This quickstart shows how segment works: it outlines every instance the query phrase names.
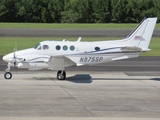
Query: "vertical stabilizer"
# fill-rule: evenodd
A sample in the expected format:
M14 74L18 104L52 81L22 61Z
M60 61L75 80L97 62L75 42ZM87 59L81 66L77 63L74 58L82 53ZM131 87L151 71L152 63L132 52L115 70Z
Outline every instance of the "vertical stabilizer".
M144 19L132 32L128 35L126 39L128 39L130 41L130 45L142 48L142 50L147 50L152 36L155 26L157 19L158 18L146 18L148 19Z

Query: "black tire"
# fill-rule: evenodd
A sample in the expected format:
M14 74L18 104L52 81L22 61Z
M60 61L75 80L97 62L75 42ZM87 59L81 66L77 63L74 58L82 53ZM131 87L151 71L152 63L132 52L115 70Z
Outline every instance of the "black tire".
M12 78L12 74L9 72L7 72L4 74L4 78L7 79L11 79Z
M61 75L62 71L58 71L57 74L57 79L60 80L65 80L66 78L66 73L67 72L63 71L63 75L62 73Z
M66 78L66 72L64 70L63 73L64 79L63 80L67 79Z

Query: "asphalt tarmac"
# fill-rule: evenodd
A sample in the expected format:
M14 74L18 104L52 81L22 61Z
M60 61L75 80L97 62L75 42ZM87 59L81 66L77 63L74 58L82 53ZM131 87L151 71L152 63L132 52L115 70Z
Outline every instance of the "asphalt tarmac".
M81 37L120 37L125 38L133 29L101 29L33 29L11 28L0 28L0 36L5 37L9 37L7 36L14 37L47 37L45 36L50 37L78 37L76 38ZM155 29L154 34L153 32L153 37L160 37L160 29Z
M28 119L30 118L38 120L39 118L47 120L48 119L66 119L77 120L75 119L94 120L108 119L111 120L130 120L134 119L143 120L149 120L147 119L155 120L160 118L160 74L157 74L157 76L130 76L122 72L88 71L70 71L67 75L67 79L63 81L57 81L55 77L56 72L50 71L46 71L30 72L22 71L17 73L13 72L13 78L10 80L4 80L2 71L0 74L0 119L5 120L9 118L15 119L23 117L23 119Z

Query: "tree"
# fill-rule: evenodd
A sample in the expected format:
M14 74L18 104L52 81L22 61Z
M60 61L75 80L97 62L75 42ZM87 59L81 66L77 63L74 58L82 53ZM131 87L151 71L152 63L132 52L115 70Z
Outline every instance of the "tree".
M93 3L92 8L93 6L93 14L94 22L97 23L103 23L110 22L111 16L111 1L109 0L94 0Z
M65 0L64 5L64 11L61 11L61 22L64 23L74 23L78 22L80 18L80 14L78 9L80 9L77 7L81 6L79 4L79 0Z
M15 9L15 4L16 2L17 4L18 0L1 0L0 3L0 21L12 22L16 21L16 15L15 15L17 11L16 7Z
M0 21L3 22L37 22L58 23L104 23L108 22L125 23L136 23L140 21L145 17L158 17L158 21L160 21L160 1L158 0L104 0L1 0L0 3Z

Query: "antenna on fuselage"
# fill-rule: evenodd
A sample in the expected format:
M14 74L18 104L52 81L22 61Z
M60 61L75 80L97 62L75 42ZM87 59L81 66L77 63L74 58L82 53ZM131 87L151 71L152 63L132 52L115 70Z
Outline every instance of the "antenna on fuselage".
M80 42L82 38L83 37L79 37L77 41L78 42Z

